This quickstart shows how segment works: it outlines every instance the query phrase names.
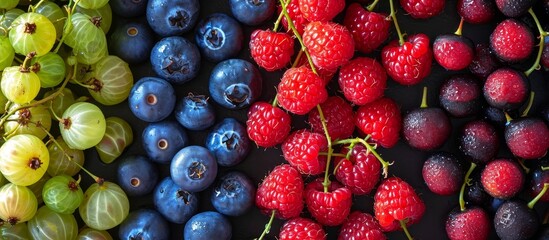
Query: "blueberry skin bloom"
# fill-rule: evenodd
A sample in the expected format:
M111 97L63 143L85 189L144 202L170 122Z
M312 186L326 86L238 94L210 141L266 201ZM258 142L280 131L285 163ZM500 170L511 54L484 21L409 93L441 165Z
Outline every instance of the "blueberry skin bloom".
M115 28L110 36L109 48L112 53L127 62L132 64L144 62L148 60L152 49L155 44L155 37L153 32L147 24L138 22L129 22Z
M189 95L179 100L179 102L177 103L174 111L176 120L184 127L190 130L198 131L207 129L215 124L215 112L213 106L207 101L209 100L206 96L202 95L197 95L189 94Z
M139 210L132 211L124 221L120 224L118 233L119 239L169 239L169 233L170 231L168 222L165 220L159 212L153 209L137 209Z
M173 86L168 82L160 78L154 77L143 77L135 83L130 92L128 99L130 109L135 116L140 119L147 122L155 122L163 120L171 114L175 106L176 100L175 92Z
M232 233L232 227L230 223L226 217L221 214L217 212L211 211L207 211L199 213L194 216L185 224L184 231L184 240L208 240L212 239L221 240L227 240L231 239Z
M163 38L152 47L150 58L152 67L156 74L170 82L176 84L182 84L196 77L200 68L200 62L201 58L200 53L196 45L184 38L177 36Z
M198 0L149 0L147 5L146 14L147 21L149 25L159 36L164 37L180 35L191 30L198 21L200 6Z
M251 209L254 203L256 189L251 179L243 173L238 171L231 171L222 176L217 183L216 183L210 198L212 204L217 211L228 216L240 216L246 213L250 209Z
M218 165L229 167L234 166L241 162L248 154L250 150L250 140L247 134L246 127L233 118L225 118L213 128L206 138L205 146L209 151L213 153L217 161Z
M249 106L253 103L260 97L262 89L262 78L260 73L256 66L246 60L240 59L228 59L217 64L212 71L209 80L209 92L214 101L224 107L231 110L244 108Z
M166 177L158 184L154 192L153 199L154 206L163 217L170 222L178 224L184 224L198 211L199 199L199 194L184 190L173 181L170 177Z
M120 162L117 169L117 179L120 186L128 196L143 196L153 191L159 179L157 167L145 156L137 155L131 155L123 158Z
M192 192L199 192L204 190L212 184L215 179L218 169L217 163L214 156L204 147L195 145L185 147L176 153L172 160L170 167L170 171L173 181L183 189Z
M230 0L229 4L231 12L236 19L241 22L247 25L252 26L256 26L263 23L268 19L271 18L275 10L276 4L276 0Z
M185 130L181 125L174 121L165 120L163 121L149 124L142 132L142 142L144 150L152 161L163 164L169 164L172 159L177 152L188 145L188 136Z
M237 55L242 48L243 42L243 31L239 23L235 19L228 15L221 13L215 13L208 16L199 23L196 30L195 37L196 42L204 58L212 62L217 62L228 59Z

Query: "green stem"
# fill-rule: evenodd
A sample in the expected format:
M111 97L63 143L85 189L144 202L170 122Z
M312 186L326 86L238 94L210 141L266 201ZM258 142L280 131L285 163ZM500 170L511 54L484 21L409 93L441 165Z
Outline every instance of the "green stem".
M56 53L58 52L61 46L62 46L66 36L72 31L72 26L73 28L72 21L72 16L74 12L76 9L77 3L81 0L70 0L68 5L64 7L67 12L67 19L64 25L63 32L63 34L56 47L53 52ZM70 5L73 4L72 6Z
M336 157L344 157L344 158L348 156L346 154L336 153L332 153L331 156ZM319 152L319 155L323 156L327 156L329 154L326 152Z
M382 173L385 179L388 175L388 169L391 164L393 163L389 163L384 160L383 159L377 152L374 147L371 146L371 145L365 140L371 136L367 136L367 138L365 139L358 138L350 139L345 139L334 142L334 144L349 144L360 143L366 147L368 151L372 153L378 160L382 165Z
M423 87L423 91L422 100L420 107L421 108L426 108L428 107L427 100L427 87Z
M331 182L329 179L329 171L331 160L331 159L333 152L332 142L328 130L325 117L323 113L322 109L320 105L315 106L317 107L325 135L326 138L328 143L328 150L326 164L325 174L323 184L324 192L327 193L329 189Z
M283 0L280 0L282 8L282 12L284 15L288 23L288 25L296 37L299 42L301 46L301 50L305 53L309 62L309 64L313 73L317 74L317 71L312 61L312 59L307 49L304 44L300 34L299 33L295 27L292 20L287 11L287 7L285 3L287 1Z
M549 166L545 167L543 166L541 167L542 171L546 171L549 170Z
M366 7L366 9L370 12L372 12L375 7L379 1L380 0L374 0L371 4Z
M408 229L407 228L406 224L406 220L399 220L400 224L400 225L408 239L409 240L413 240L413 238L410 233Z
M464 19L465 18L461 17L460 22L458 28L454 33L456 35L461 36L462 34L462 29L464 21Z
M540 68L540 62L544 46L544 41L545 35L542 27L536 15L532 9L531 7L528 11L534 20L536 24L539 34L540 34L539 39L540 37L539 47L535 62L533 64L529 69L524 72L526 76L528 76L534 71Z
M274 107L276 107L278 103L276 94L275 97L272 102L271 105Z
M272 210L272 212L268 223L266 224L264 229L262 233L258 239L258 240L262 240L269 232L271 228L274 218L275 218L276 210Z
M29 7L28 11L31 12L35 12L35 9L39 7L44 1L45 3L45 0L40 0L38 3L33 6L34 5L29 5Z
M279 25L281 21L284 16L283 11L281 11L281 12L278 16L276 22L275 22L273 27L273 31L276 32L278 31ZM283 8L287 8L287 7L289 4L291 0L289 0L284 4L286 4ZM282 4L283 4L285 3L281 3Z
M396 16L396 11L394 7L393 0L389 0L390 4L390 15L392 19L396 30L398 35L399 41L399 45L403 45L405 41L404 38L404 37L400 29Z
M529 101L527 106L523 112L521 116L524 117L526 117L531 108L535 96L535 92L531 90L530 95Z
M511 122L513 120L510 115L506 112L504 112L504 114L506 118L507 123Z
M530 171L530 167L529 169L524 163L524 159L518 159L517 161L519 164L524 170L527 175Z
M300 50L297 55L295 59L294 60L293 65L292 63L292 68L297 67L297 66L300 62L302 55L303 55L303 51L301 50Z
M531 201L527 204L528 208L533 209L535 205L538 201L538 200L542 198L543 196L547 191L549 187L549 183L545 183L543 188L541 192Z
M463 184L462 184L459 196L459 202L461 212L466 210L464 197L465 187L470 184L471 179L470 177L473 171L476 167L477 165L474 163L472 161L470 167L465 176Z

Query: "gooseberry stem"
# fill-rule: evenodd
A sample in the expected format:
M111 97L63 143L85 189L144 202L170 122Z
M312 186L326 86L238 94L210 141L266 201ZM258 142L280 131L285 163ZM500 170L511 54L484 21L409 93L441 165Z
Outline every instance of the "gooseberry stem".
M538 52L535 61L531 67L527 70L524 72L526 76L528 76L534 71L540 68L540 62L544 46L544 43L545 33L536 15L532 9L531 7L528 11L531 16L536 24L538 31L540 35L539 38L540 38Z
M459 202L461 212L466 210L464 197L465 189L466 185L469 185L471 180L470 176L476 167L477 165L474 163L472 161L469 169L466 174L464 178L464 181L461 187L459 197Z
M422 100L420 107L421 108L426 108L428 107L427 100L427 87L423 87L423 91Z
M287 11L286 0L280 0L282 8L282 12L284 15L288 23L288 25L301 45L301 49L306 55L309 62L309 64L313 73L317 74L317 71L312 61L312 59L307 49L304 44L301 36L295 27L292 20ZM288 2L291 0L287 0Z
M45 3L45 0L40 0L38 3L33 6L34 5L29 5L28 11L31 12L35 12L35 9L39 7L44 1Z
M457 29L454 33L455 35L460 36L462 35L462 29L464 21L464 18L462 17L461 16L459 25Z
M410 233L408 229L407 228L406 223L405 221L407 220L399 220L400 225L408 239L409 240L413 240L413 238Z
M272 210L270 218L268 223L266 224L264 229L262 233L258 239L258 240L262 240L270 231L274 218L275 218L276 210Z
M323 127L324 133L328 143L328 148L325 173L323 184L324 192L327 193L329 189L331 182L329 179L329 170L331 162L331 159L333 152L332 142L328 130L325 117L322 110L321 106L319 104L316 106L321 120L321 123Z
M58 44L53 52L57 53L62 45L63 45L65 38L72 29L73 25L72 24L72 17L73 13L76 9L77 4L81 0L69 0L69 4L65 7L66 12L67 10L67 20L64 25L63 30L63 34L61 38L58 43ZM73 4L72 6L70 5Z
M530 95L527 107L526 107L521 116L524 117L526 117L528 114L530 110L533 103L534 97L535 97L535 93L536 92L532 91L531 90Z
M536 197L527 204L528 208L533 209L535 205L538 201L538 200L542 198L545 193L546 193L549 188L549 183L544 183L543 189L540 192Z
M393 21L399 40L399 45L401 46L403 45L405 41L397 20L395 6L394 8L393 0L389 0L390 6L390 15Z

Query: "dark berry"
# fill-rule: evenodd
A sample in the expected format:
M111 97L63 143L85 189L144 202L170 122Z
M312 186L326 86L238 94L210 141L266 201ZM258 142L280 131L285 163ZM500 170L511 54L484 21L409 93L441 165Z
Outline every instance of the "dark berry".
M276 5L277 1L275 0L230 0L229 5L232 15L240 22L250 26L255 26L260 24L271 18L275 10Z
M528 79L523 73L511 68L505 67L504 68L500 68L491 73L487 78L484 84L483 91L485 99L489 105L501 109L505 111L517 109L526 101L530 91L530 87Z
M494 71L499 68L501 64L497 58L492 52L488 44L478 43L475 47L475 55L469 66L471 73L480 78L483 79L487 78L489 74L490 74Z
M109 40L109 49L111 53L119 57L130 64L141 63L148 60L152 49L155 44L155 38L154 33L146 23L136 22L128 22L128 23L115 27L111 32Z
M431 155L423 164L422 173L423 179L427 185L430 191L439 195L450 195L458 192L461 186L465 173L460 161L456 156L448 152L440 152Z
M506 120L505 112L501 109L490 106L488 106L484 109L483 114L483 118L491 123L500 129L503 129L507 123L507 118Z
M189 130L198 131L207 129L215 124L215 112L213 106L209 102L209 98L203 95L194 95L190 92L188 95L180 99L176 105L174 111L175 117L178 122L184 127Z
M170 167L170 174L174 182L186 191L195 192L203 191L211 185L215 179L218 171L218 165L214 156L207 148L196 145L192 145L183 148L176 153L171 162Z
M525 240L534 236L540 224L537 214L534 210L528 207L525 203L518 200L512 200L504 203L498 208L494 217L494 224L495 230L499 238L503 240Z
M529 192L531 197L535 197L541 192L543 188L545 183L549 183L549 170L543 170L542 167L535 167L537 168L533 169L529 176L530 180L529 187ZM549 193L546 192L540 199L540 201L547 202L549 202Z
M246 127L235 119L233 118L224 118L221 122L217 123L207 136L204 145L214 156L218 164L218 165L228 167L234 166L243 161L251 150L251 142L246 131Z
M472 77L467 75L456 75L445 80L440 89L440 96L439 96L441 107L447 111L452 117L461 117L474 116L481 110L482 104L482 88L480 82Z
M508 123L505 129L505 139L508 147L515 156L526 159L536 159L545 156L549 148L549 129L543 120L536 118L524 117L526 118L521 118L512 120Z
M170 227L168 223L162 216L159 212L153 209L138 209L130 212L126 219L120 224L118 231L118 235L119 239L169 239L170 231ZM100 238L99 236L96 237Z
M496 56L501 60L508 63L514 63L526 60L531 54L536 43L534 36L530 28L524 23L516 19L511 18L504 20L497 25L490 36L490 47Z
M457 208L452 211L449 215L446 221L446 232L450 240L483 240L488 239L491 229L492 222L489 216L485 211L485 210L479 207L472 207L461 211Z
M433 55L438 64L448 70L461 70L467 68L471 62L474 56L473 42L468 38L464 36L453 34L443 34L436 37L433 43Z
M536 2L536 0L495 0L496 5L500 12L504 14L505 16L510 18L519 17L525 14Z
M457 5L457 9L458 13L464 20L466 22L473 24L477 24L486 23L490 21L495 17L496 13L496 6L492 0L458 0Z
M403 121L403 135L408 144L413 147L420 150L427 151L435 149L443 145L450 135L452 126L448 117L443 110L439 108L430 107L428 108L421 108L413 110L404 116Z
M178 224L183 224L197 212L199 203L199 194L183 190L180 186L179 186L169 177L165 177L157 186L153 195L153 203L157 210L170 222Z
M213 211L205 211L207 212L202 212L195 215L185 224L184 231L183 235L185 240L218 239L216 240L230 240L232 236L232 228L231 224L227 218L223 215L217 212Z
M196 45L183 37L177 36L163 38L153 46L151 51L150 60L154 72L159 76L173 84L183 84L195 78L198 74L201 63L201 55Z
M459 138L459 148L463 154L471 158L473 162L484 164L488 162L494 158L498 152L499 148L499 138L496 129L488 122L484 120L473 120L473 121L466 123L462 129Z
M256 189L254 183L248 176L241 172L232 171L222 175L215 185L212 193L210 199L214 208L221 213L230 216L240 216L244 214L253 207Z
M201 20L196 29L195 38L196 43L203 57L207 60L213 62L217 62L231 58L236 57L242 48L243 44L243 30L239 23L231 16L221 13L214 13Z
M148 1L146 0L110 0L109 2L112 12L118 15L126 18L130 18L140 16L145 14Z
M159 122L151 123L144 128L141 136L143 149L144 149L148 157L154 162L165 164L169 164L174 156L181 148L186 147L189 143L188 135L183 127L175 121L169 120Z
M135 116L140 119L147 122L155 122L160 121L168 117L172 112L175 106L176 98L175 91L172 85L164 79L155 77L143 77L136 82L132 88L128 97L128 101L130 109Z
M495 198L508 199L513 197L521 191L525 181L525 177L522 168L514 160L504 159L496 159L488 163L481 174L481 182L486 192Z
M492 201L492 197L485 191L480 180L480 171L474 171L478 174L475 174L476 176L472 178L470 184L466 185L465 194L464 198L467 204L469 205L482 206L486 206L490 205Z
M198 0L172 0L168 3L164 0L148 0L146 12L147 21L151 27L159 36L164 37L180 35L189 31L192 29L198 20L199 15L200 5Z
M262 77L257 67L253 64L245 60L239 59L228 59L217 64L211 72L209 80L209 91L211 96L215 102L228 109L241 109L249 106L253 103L260 97L262 90Z
M158 181L159 175L157 167L149 159L144 156L138 155L130 155L132 156L127 156L120 160L117 170L117 179L120 186L128 196L143 196L153 191Z

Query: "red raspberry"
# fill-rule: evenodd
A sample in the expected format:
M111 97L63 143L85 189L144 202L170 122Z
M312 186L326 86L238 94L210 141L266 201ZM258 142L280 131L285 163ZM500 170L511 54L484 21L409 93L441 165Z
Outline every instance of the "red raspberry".
M497 159L488 163L483 170L481 174L481 183L487 193L495 198L508 199L513 197L521 191L525 181L525 177L521 168L517 163L512 160L506 159Z
M308 50L311 56L314 65L321 69L325 69L334 70L346 63L354 56L354 41L350 32L343 26L333 22L311 22L306 26L302 37L304 45Z
M339 232L338 240L358 239L367 240L385 240L386 238L380 227L378 222L372 215L358 211L353 211L348 217L341 227L340 234Z
M389 32L391 25L390 18L384 13L371 12L363 8L359 3L351 3L347 9L344 17L343 24L350 31L353 36L356 50L366 54L370 53L381 45L389 36Z
M357 57L341 67L338 80L340 88L343 92L345 97L354 104L359 105L363 105L376 100L382 97L386 87L387 75L382 65L372 58L364 57Z
M309 22L307 19L305 19L299 7L299 4L300 0L291 0L287 7L287 10L288 14L294 25L294 26L299 34L302 35L305 27ZM294 34L293 33L289 26L287 21L285 17L283 17L281 21L282 24L286 30L288 32L292 35ZM282 8L279 4L278 9L278 14L282 13Z
M381 54L382 63L390 77L397 82L403 85L412 85L417 84L427 76L430 74L433 56L430 44L429 38L427 35L420 33L421 34L410 35L404 43L400 45L398 40L394 40L384 47Z
M412 17L418 19L426 19L432 17L441 13L444 9L446 0L400 0L400 3L404 10Z
M501 60L508 63L514 63L524 61L532 54L535 44L535 38L530 28L524 23L516 19L510 18L504 20L497 25L490 36L490 47L497 57Z
M342 12L345 7L345 0L300 0L299 7L305 19L309 20L310 22L319 21L330 21L337 15Z
M272 211L276 211L275 216L281 219L290 219L299 216L304 206L303 198L304 184L301 174L293 167L288 164L282 164L277 166L270 172L257 189L255 203L262 213L267 215L271 215Z
M321 225L308 218L297 217L287 221L283 225L279 234L279 240L326 240L326 234L324 230Z
M258 101L251 106L248 112L246 124L249 138L257 144L258 146L267 148L272 147L283 142L289 134L291 129L291 118L289 114L281 109L266 102Z
M251 56L258 65L268 71L273 71L281 69L288 65L290 63L294 50L294 41L291 36L285 33L277 32L273 32L269 30L261 30L259 29L252 32L249 44Z
M311 69L302 66L297 68L291 68L287 70L282 77L281 81L278 86L277 100L281 107L295 114L302 115L307 113L319 104L323 102L329 97L323 81L319 76L313 73Z
M326 165L326 156L319 155L320 152L327 152L328 147L328 143L324 134L315 133L305 129L302 129L292 132L289 137L284 142L282 145L282 152L284 157L290 164L298 169L300 173L308 175L316 175L325 171Z
M318 178L306 185L304 196L306 205L308 210L314 218L321 224L325 226L336 226L342 224L347 217L350 211L352 203L352 194L350 190L337 182L331 182L327 192L324 192L323 182L324 178Z
M354 118L354 113L351 105L342 98L337 96L331 96L324 102L320 104L326 123L329 135L332 140L343 139L351 136L355 129ZM318 110L315 109L309 112L308 121L311 126L313 132L324 134L324 130Z
M334 76L337 71L337 69L322 69L316 68L317 74L319 76L323 79L324 85L327 85L331 80ZM311 69L311 66L307 58L307 57L303 56L297 61L299 61L297 65L298 66L304 66L310 69Z
M425 212L425 205L423 202L408 183L397 177L389 177L380 184L374 197L374 213L382 229L386 232L401 229L399 221L404 221L408 227L409 226L419 221Z
M384 97L366 105L359 107L356 113L356 118L355 125L364 133L370 135L372 140L386 148L391 148L398 142L402 125L402 119L399 107L398 106L395 101L388 97Z
M369 194L377 184L380 178L381 169L381 165L377 158L362 145L354 145L348 158L340 157L336 158L334 173L337 180L346 186L356 195L360 195ZM348 154L349 150L348 147L343 149L342 154Z

